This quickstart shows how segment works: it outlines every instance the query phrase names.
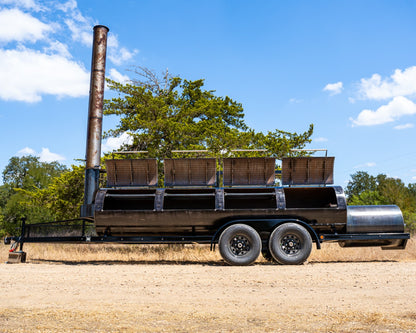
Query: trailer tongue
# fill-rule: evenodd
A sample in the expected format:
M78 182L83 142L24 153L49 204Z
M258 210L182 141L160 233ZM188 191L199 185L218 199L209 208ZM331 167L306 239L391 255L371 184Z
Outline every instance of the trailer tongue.
M232 265L249 265L256 261L261 253L266 258L282 264L301 264L307 260L314 242L319 250L323 242L338 242L342 247L363 246L379 246L385 249L404 249L410 234L404 232L404 219L398 206L347 206L345 196L341 186L332 186L334 157L315 157L283 158L282 163L281 186L275 186L276 176L276 160L270 157L252 158L231 158L165 159L161 162L154 159L126 159L106 161L107 187L99 189L103 98L104 87L106 41L108 28L97 25L94 29L94 39L88 124L84 202L79 220L62 221L38 224L22 223L21 235L4 238L7 245L13 242L9 262L24 262L23 244L36 242L91 243L116 242L129 244L170 243L194 243L211 244L211 250L218 244L223 260ZM158 188L159 163L164 165L164 188Z

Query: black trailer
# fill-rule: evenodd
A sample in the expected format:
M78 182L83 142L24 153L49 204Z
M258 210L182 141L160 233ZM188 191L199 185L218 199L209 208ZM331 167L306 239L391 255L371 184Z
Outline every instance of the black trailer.
M282 186L275 186L275 158L224 158L219 161L211 158L187 159L164 159L165 188L157 188L157 159L138 159L108 160L106 164L108 186L97 190L92 207L93 215L84 217L77 222L73 220L40 224L23 224L20 236L6 238L7 243L14 241L14 249L19 243L21 252L24 243L43 242L88 243L105 243L114 242L130 244L195 243L210 244L213 250L217 243L223 259L231 265L250 265L261 255L282 264L301 264L308 258L314 242L319 250L323 242L337 242L343 247L379 246L385 249L404 249L410 234L404 232L404 222L400 209L395 205L379 206L347 206L345 196L341 187L328 185L332 180L333 157L299 157L282 159Z

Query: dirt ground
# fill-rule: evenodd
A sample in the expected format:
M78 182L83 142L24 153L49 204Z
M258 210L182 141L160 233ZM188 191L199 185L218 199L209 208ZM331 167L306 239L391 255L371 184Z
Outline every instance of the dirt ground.
M212 261L202 264L192 261L139 262L97 261L78 262L74 261L46 262L39 260L31 263L12 265L0 264L0 332L210 332L416 332L416 261L388 260L363 262L309 262L300 266L282 266L261 261L250 267L230 267L219 261Z

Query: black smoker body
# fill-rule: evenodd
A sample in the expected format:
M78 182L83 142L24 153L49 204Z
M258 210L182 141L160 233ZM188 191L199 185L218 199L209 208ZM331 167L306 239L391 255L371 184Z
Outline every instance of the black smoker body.
M300 226L308 232L312 240L319 248L321 242L338 241L342 247L361 246L381 246L385 249L404 249L409 235L404 233L404 222L400 209L395 205L381 206L346 206L346 199L342 187L332 186L324 187L275 187L203 188L179 189L173 188L151 189L100 189L96 197L94 219L96 230L99 236L136 237L150 237L161 238L178 237L189 240L216 243L224 230L233 225L248 225L260 235L263 253L268 252L271 234L280 226L287 224L294 224Z

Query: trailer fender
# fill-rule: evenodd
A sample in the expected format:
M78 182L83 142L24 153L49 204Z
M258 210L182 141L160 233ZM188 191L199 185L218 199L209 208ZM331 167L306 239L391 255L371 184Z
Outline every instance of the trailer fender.
M215 245L218 241L221 234L225 229L231 225L236 224L245 224L250 226L258 232L265 231L270 231L270 233L276 228L281 225L287 223L295 223L300 225L306 229L309 233L316 244L317 249L321 249L321 243L319 238L315 230L307 223L301 220L297 219L237 219L235 220L231 220L224 224L216 231L211 240L211 251L215 249Z

